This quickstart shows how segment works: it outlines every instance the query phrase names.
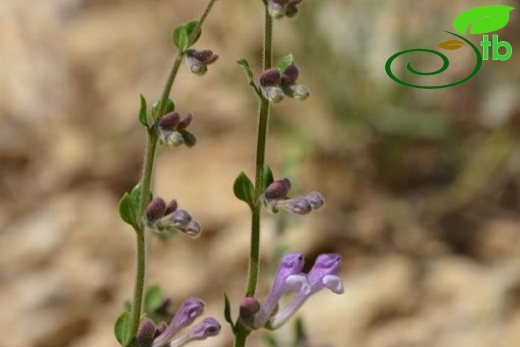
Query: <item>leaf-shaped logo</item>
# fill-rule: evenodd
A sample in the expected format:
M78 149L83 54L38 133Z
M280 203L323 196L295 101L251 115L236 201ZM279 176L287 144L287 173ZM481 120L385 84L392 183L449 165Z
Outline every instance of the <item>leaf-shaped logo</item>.
M504 27L509 22L509 12L515 8L503 5L488 5L484 6L478 7L462 12L454 19L453 24L454 28L460 33L464 35L469 27L469 34L484 34L498 30Z
M462 41L458 40L448 40L438 44L438 46L436 47L442 48L448 50L456 50L464 46L464 44Z

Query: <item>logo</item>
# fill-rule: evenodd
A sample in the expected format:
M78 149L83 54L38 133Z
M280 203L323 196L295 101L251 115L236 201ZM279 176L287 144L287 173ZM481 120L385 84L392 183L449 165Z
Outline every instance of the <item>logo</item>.
M476 57L475 66L468 76L458 81L452 83L434 86L424 85L418 85L406 82L397 77L391 70L391 66L394 60L404 54L415 52L422 52L435 55L441 58L443 65L439 69L429 72L422 72L413 68L411 62L408 62L406 69L413 74L421 76L428 76L440 74L446 70L449 66L449 60L446 55L436 50L424 48L418 48L401 51L391 56L387 61L385 65L385 69L388 76L396 82L403 85L414 88L429 89L437 89L455 86L463 83L469 80L475 76L481 68L483 60L490 59L504 61L508 59L512 56L512 45L506 41L500 41L498 35L494 34L490 37L489 33L496 31L506 26L509 21L509 14L514 8L509 6L501 5L488 5L474 8L461 13L454 19L453 24L455 29L459 34L449 31L444 31L455 38L443 42L437 45L438 48L451 51L459 49L467 45L472 49ZM480 43L482 49L482 54L477 46L464 37L469 28L469 34L478 35L484 34Z

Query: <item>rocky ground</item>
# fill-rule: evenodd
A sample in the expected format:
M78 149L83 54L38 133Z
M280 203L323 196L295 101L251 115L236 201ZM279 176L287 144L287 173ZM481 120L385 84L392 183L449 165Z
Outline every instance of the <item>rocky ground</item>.
M304 3L308 11L295 21L276 24L276 58L290 51L302 59L302 78L314 93L306 103L288 101L275 108L267 157L278 178L288 173L301 191L318 190L328 199L324 211L302 218L288 217L285 234L279 238L277 218L266 214L261 249L264 268L261 294L267 293L274 246L284 245L306 254L309 263L321 252L341 252L345 295L318 294L301 309L313 346L362 347L514 347L520 345L520 148L518 138L520 64L515 56L501 65L488 64L476 79L454 93L423 94L413 91L401 96L380 69L387 56L400 49L399 25L400 7L354 1L330 0L326 4ZM173 25L197 17L204 2L92 0L3 0L0 4L0 308L0 347L65 347L118 346L113 336L113 322L132 293L134 270L134 233L117 218L118 199L138 181L144 142L143 132L136 120L140 92L151 102L159 93L174 50L168 40ZM202 238L194 240L179 236L167 242L151 238L148 283L159 283L178 305L188 295L205 299L208 312L223 322L222 301L224 290L235 303L241 298L246 273L249 219L246 206L234 199L231 182L241 169L252 174L256 101L235 61L244 56L257 65L262 32L258 5L221 0L211 15L198 48L213 48L221 57L203 79L182 71L172 94L181 113L192 111L196 116L192 129L199 141L195 149L161 150L157 163L155 190L159 196L175 198L205 226ZM396 124L377 121L394 117L392 112L404 109L427 116L446 115L453 120L448 131L443 122L411 123L411 129L400 127L411 118L396 118ZM409 13L411 29L431 30L439 21L420 20L432 11L416 4ZM231 336L225 328L219 337L193 346L231 346ZM519 17L500 35L518 47ZM449 25L450 1L441 1L435 13ZM250 346L262 346L260 333L255 335ZM373 31L367 31L365 19L373 22ZM418 136L420 126L429 131ZM278 335L285 342L285 330Z

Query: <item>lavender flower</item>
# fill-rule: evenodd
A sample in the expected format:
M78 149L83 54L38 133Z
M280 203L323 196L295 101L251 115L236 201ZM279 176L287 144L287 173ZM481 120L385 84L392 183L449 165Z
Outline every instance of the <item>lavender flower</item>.
M177 147L185 144L189 147L196 145L196 139L194 135L185 129L189 126L193 119L193 115L189 113L183 117L179 113L174 111L167 114L157 121L155 128L161 141L171 147Z
M287 195L291 187L290 181L285 177L284 179L275 181L268 186L261 197L262 202L268 211L276 213L281 209L293 214L307 214L322 207L324 203L324 200L321 194L317 192L313 192L306 195L293 198L288 198Z
M167 206L163 199L156 197L149 203L144 216L144 223L153 231L162 234L167 234L178 231L193 237L198 237L202 231L202 228L199 222L193 219L187 210L177 209L178 205L176 200L172 200Z
M325 288L336 294L342 294L344 290L342 281L340 277L336 275L338 269L341 264L341 256L338 254L320 254L316 260L313 267L309 272L307 276L310 286L310 290L306 292L301 292L297 294L285 308L281 310L269 320L268 327L272 329L276 329L283 325L288 319L292 317L309 297L319 291Z
M296 313L296 312L310 296L323 289L326 288L337 294L343 293L343 286L341 278L335 274L341 264L341 256L337 254L323 254L319 255L315 262L313 267L306 276L302 271L304 262L302 253L289 253L284 256L281 261L271 289L265 301L259 306L256 298L248 297L244 298L240 305L240 319L242 323L251 330L258 329L265 326L270 329L277 329ZM283 295L292 291L297 293L287 306L278 311L279 302Z
M198 75L204 75L207 71L207 65L211 64L218 60L219 56L215 54L210 50L197 51L193 49L186 50L186 55L187 63L189 67L191 72Z
M213 318L207 318L184 334L177 336L180 330L189 326L194 322L194 320L202 314L204 309L204 304L199 298L188 298L183 303L176 313L168 326L164 321L160 323L156 327L152 320L146 319L140 323L136 338L139 347L179 347L184 345L191 341L198 340L202 340L218 334L220 330L220 324Z
M303 254L299 253L288 253L281 259L276 276L270 291L266 299L261 306L253 321L253 328L257 329L265 325L273 313L277 306L279 301L284 294L291 291L295 291L303 293L309 292L310 290L306 275L301 272L304 265L304 261Z

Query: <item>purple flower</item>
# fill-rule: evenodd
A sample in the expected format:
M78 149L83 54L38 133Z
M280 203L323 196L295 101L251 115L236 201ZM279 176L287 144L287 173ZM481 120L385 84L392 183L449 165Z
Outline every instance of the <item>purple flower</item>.
M276 276L270 291L266 299L261 306L253 321L253 328L259 328L265 325L275 310L281 297L287 292L294 291L305 293L310 290L306 275L301 272L304 265L304 261L303 254L299 253L288 253L281 259Z
M338 254L320 254L316 260L313 267L309 272L307 276L310 287L309 291L298 293L290 302L287 306L270 318L268 324L269 328L276 329L283 325L287 320L293 316L296 312L310 296L319 291L326 288L336 294L342 294L344 290L342 281L340 277L336 275L338 269L341 264L341 256Z
M203 313L204 308L204 304L199 298L188 298L183 303L174 316L170 323L166 327L163 321L156 327L151 319L146 319L141 322L136 339L140 347L180 347L191 341L198 340L202 340L218 334L220 330L220 324L213 318L206 318L200 323L196 325L187 332L178 336L179 331L191 325L197 317Z
M265 326L270 329L277 329L296 313L296 312L310 296L319 291L326 288L337 294L343 293L343 286L341 278L336 275L338 269L341 264L341 256L337 254L323 254L319 255L315 262L313 267L308 274L304 274L302 270L304 263L303 255L299 253L289 253L282 258L271 289L265 301L260 305L255 297L247 297L243 299L240 305L240 321L248 328L252 330L261 328ZM279 302L283 295L292 291L297 293L285 308L279 309Z
M285 177L284 179L275 181L268 186L261 197L261 201L268 211L276 213L281 209L291 213L303 215L303 214L307 214L322 207L324 203L324 200L321 194L317 192L312 192L306 195L293 198L288 198L287 195L291 187L291 182Z
M198 75L204 75L207 71L207 65L211 64L218 60L219 56L215 54L210 50L203 50L199 51L192 49L186 50L186 55L187 63L189 67L191 72Z
M149 203L144 216L144 221L147 227L160 234L167 234L178 231L193 237L198 237L202 231L202 228L199 222L193 219L189 213L185 210L179 209L176 200L172 200L167 206L163 199L156 197Z
M189 126L193 119L192 113L182 116L177 112L174 111L167 114L157 121L154 127L156 130L161 141L171 147L177 147L185 144L189 147L195 146L196 140L195 136L185 129Z

